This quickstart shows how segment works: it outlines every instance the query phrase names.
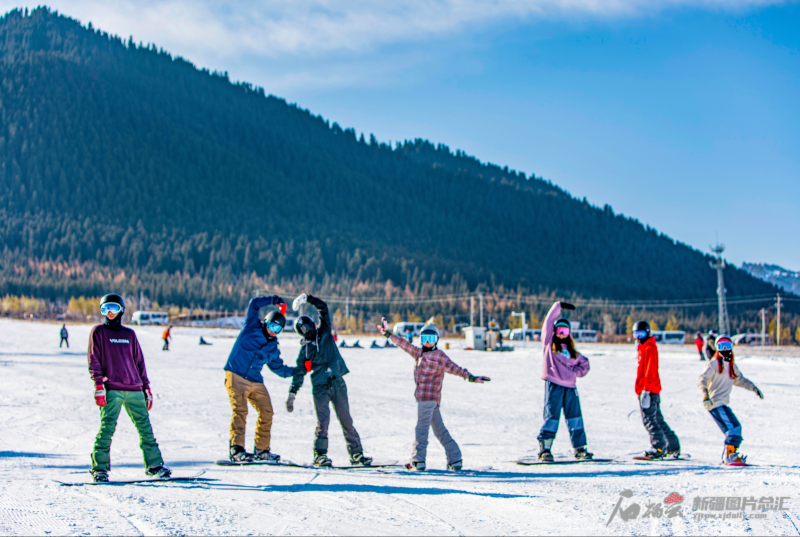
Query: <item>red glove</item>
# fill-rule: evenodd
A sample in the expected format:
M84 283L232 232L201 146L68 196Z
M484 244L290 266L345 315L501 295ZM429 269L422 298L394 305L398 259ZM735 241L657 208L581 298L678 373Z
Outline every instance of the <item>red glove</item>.
M279 308L282 315L285 315L287 309L287 305L284 301L279 304Z
M148 387L144 391L144 393L146 401L146 407L149 412L152 409L153 403L153 396L151 391Z
M107 403L106 398L106 391L102 383L95 386L95 391L94 396L97 406L102 407L106 406Z

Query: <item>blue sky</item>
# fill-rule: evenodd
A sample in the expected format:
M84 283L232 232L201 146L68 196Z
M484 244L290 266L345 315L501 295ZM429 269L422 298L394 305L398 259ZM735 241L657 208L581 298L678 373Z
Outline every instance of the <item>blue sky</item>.
M116 34L157 44L204 67L228 71L232 79L246 80L342 125L387 141L422 138L463 150L481 159L547 178L576 196L636 218L681 241L705 251L718 234L730 262L769 262L800 271L800 3L762 0L516 0L487 3L470 0L397 0L392 2L302 0L260 3L169 0L155 1L106 0L102 2L52 1L53 8ZM3 11L21 4L0 0Z

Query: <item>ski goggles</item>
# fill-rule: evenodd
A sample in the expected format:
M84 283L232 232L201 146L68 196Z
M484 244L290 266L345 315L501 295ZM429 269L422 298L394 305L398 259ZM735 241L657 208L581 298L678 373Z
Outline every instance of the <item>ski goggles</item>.
M420 336L421 342L423 344L434 344L438 341L438 337L434 334L424 334Z
M636 339L643 339L647 338L647 331L643 330L637 330L633 332L633 337Z
M276 322L268 322L266 325L267 330L268 330L273 333L278 334L282 332L284 328L283 326Z
M731 341L727 340L722 340L717 343L717 350L720 351L730 351L733 349L733 345Z
M122 311L122 307L120 304L114 303L109 302L104 304L100 307L100 311L102 315L106 315L110 313L118 314Z
M565 338L569 336L570 334L570 328L562 325L563 326L557 326L555 329L555 335L561 338Z

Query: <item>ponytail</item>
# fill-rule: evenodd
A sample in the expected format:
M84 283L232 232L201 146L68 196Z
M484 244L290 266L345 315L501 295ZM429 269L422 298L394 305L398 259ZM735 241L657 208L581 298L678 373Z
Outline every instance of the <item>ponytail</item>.
M734 370L734 355L731 350L731 355L729 371L729 375L731 379L736 379L737 376ZM724 368L723 363L723 358L718 351L714 356L718 362L718 372L721 374Z

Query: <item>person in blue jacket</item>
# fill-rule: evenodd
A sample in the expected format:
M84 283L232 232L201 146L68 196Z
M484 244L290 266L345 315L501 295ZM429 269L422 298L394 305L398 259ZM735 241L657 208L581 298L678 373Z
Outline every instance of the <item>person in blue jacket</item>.
M277 337L284 329L286 304L278 295L270 297L256 297L249 302L244 325L232 349L224 369L226 371L225 384L232 407L229 454L231 461L238 462L257 460L277 462L281 456L270 452L270 445L273 410L270 397L263 380L261 370L265 364L276 375L288 379L294 375L294 368L284 364L280 354ZM245 433L248 401L254 406L259 415L255 435L255 448L252 454L245 452ZM277 305L279 310L271 311L261 318L258 311L269 305Z

